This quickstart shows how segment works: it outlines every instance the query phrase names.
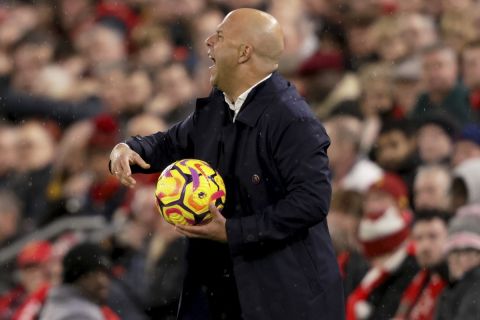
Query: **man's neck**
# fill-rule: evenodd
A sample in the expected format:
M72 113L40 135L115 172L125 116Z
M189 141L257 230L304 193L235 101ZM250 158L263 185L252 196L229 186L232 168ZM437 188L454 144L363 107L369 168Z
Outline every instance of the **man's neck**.
M237 100L240 95L269 75L270 74L267 74L263 75L259 75L255 77L250 77L240 82L233 88L228 88L223 91L227 98L233 103Z

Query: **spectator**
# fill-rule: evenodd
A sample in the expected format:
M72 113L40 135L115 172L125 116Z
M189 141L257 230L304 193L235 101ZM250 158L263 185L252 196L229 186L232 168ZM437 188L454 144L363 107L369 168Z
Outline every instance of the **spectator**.
M374 41L376 44L376 51L382 61L393 63L402 60L407 54L407 45L404 39L401 35L401 19L398 17L390 15L392 16L380 17L373 27Z
M375 44L372 29L375 19L369 14L353 15L348 18L346 28L347 43L350 55L349 59L353 69L356 70L361 65L365 63L374 61L377 57L375 51Z
M152 99L146 108L146 111L154 113L166 120L170 125L184 118L193 110L193 106L191 103L194 98L195 92L194 83L189 76L185 67L181 64L177 63L170 64L157 73L155 81L158 85L156 96Z
M18 91L31 92L34 85L35 74L43 67L51 63L54 56L55 46L56 46L55 39L52 35L46 32L39 31L36 31L25 34L15 45L13 55L13 59L15 71L11 78L12 87Z
M94 126L93 131L88 143L87 152L87 166L92 175L93 179L92 183L85 197L85 202L79 212L83 214L96 214L101 215L108 219L110 219L117 208L123 203L126 190L110 173L107 165L109 161L109 150L115 143L118 139L118 125L114 118L108 115L100 115L92 120Z
M414 206L415 210L435 209L440 210L448 210L450 207L450 196L451 180L452 180L450 172L446 167L438 165L427 165L419 168L415 177L413 193L414 197Z
M472 10L469 10L461 12L457 12L447 11L442 15L440 23L440 30L442 34L443 42L459 54L461 53L466 44L477 39L479 35L474 22L475 18L475 10L472 5Z
M425 49L422 55L423 75L426 86L426 91L420 96L414 109L410 115L411 118L422 118L436 112L441 112L447 114L460 123L464 124L471 120L471 112L468 100L468 92L466 88L457 81L458 68L457 61L457 57L455 51L449 47L437 44Z
M480 208L476 205L462 208L457 213L450 223L448 231L447 249L447 258L450 276L452 284L446 288L439 301L435 319L439 320L446 319L476 319L480 311L480 306L478 303L478 298L480 291Z
M382 174L382 170L373 162L361 156L359 148L360 138L360 123L354 117L340 116L331 119L325 123L326 129L332 141L332 144L328 151L333 178L333 188L340 188L349 189L362 192L368 189L372 183L378 180Z
M393 93L396 105L403 117L409 114L415 106L418 96L421 92L422 89L420 60L416 57L412 57L396 64L393 68Z
M416 141L412 124L403 119L398 121L392 121L383 123L382 127L376 142L376 147L374 151L375 160L384 170L391 171L401 176L407 185L408 190L413 190L413 181L417 167L419 163L416 151ZM411 195L409 198L412 199Z
M135 63L141 68L148 70L154 70L161 67L170 61L174 53L174 48L168 33L165 29L158 25L144 24L136 27L132 32L132 39L133 43L137 48L134 58L135 58Z
M358 98L360 91L358 80L356 76L350 72L346 72L344 64L344 57L339 51L335 50L329 52L320 50L302 62L298 70L299 79L305 95L308 100L312 102L312 107L316 115L322 119L334 112L337 105L346 100L354 100Z
M412 253L407 246L410 228L411 214L405 207L407 201L405 187L401 179L390 174L386 174L380 181L374 184L366 194L363 213L359 228L358 235L364 254L372 265L355 290L348 296L346 308L347 319L389 319L393 317L398 307L401 298L412 279L418 271L418 266Z
M418 211L412 229L412 241L415 248L415 257L421 269L413 279L405 291L394 319L397 320L407 319L411 320L428 319L433 319L433 317L439 296L448 283L448 271L445 260L444 253L444 248L447 242L449 213L440 211Z
M342 276L343 277L344 290L346 298L356 288L367 271L369 267L368 263L360 252L360 245L357 238L357 232L362 214L362 207L363 195L355 191L345 190L339 190L333 193L330 209L327 219L330 233Z
M464 127L461 131L456 140L454 147L452 159L452 166L457 167L466 160L480 158L480 125L476 124L471 124Z
M77 43L78 48L81 54L86 58L86 62L91 71L97 71L109 66L118 66L126 63L127 55L125 41L125 35L115 27L109 26L106 24L98 23L84 30L79 36Z
M19 269L19 282L13 289L3 295L0 299L0 319L10 319L21 305L24 303L27 297L49 282L48 260L51 253L51 247L50 243L43 241L35 241L26 244L19 253L16 262Z
M18 308L12 318L12 320L37 320L44 305L48 294L52 286L58 286L61 282L62 274L62 266L61 264L63 257L68 250L79 241L79 236L72 234L65 234L60 237L52 244L51 253L46 263L49 273L49 281L45 283L36 290L31 293L24 299L24 303Z
M106 307L100 307L105 303L108 293L110 281L108 276L110 269L110 262L108 258L101 248L95 245L87 243L82 243L72 248L65 256L63 260L63 277L62 284L50 291L45 305L41 313L40 320L46 320L79 319L90 320L119 319L119 317Z
M417 12L404 15L400 17L401 22L400 27L402 33L402 37L407 47L408 55L418 54L424 49L432 45L438 41L438 36L435 23L431 16L421 14Z
M395 106L392 73L388 65L382 64L369 64L362 67L359 71L359 76L361 87L361 96L359 100L360 108L364 121L361 145L362 152L368 153L377 138L381 128L382 122L390 120L403 118L402 110Z
M417 130L417 143L420 161L425 164L430 164L443 163L448 164L453 150L454 140L457 134L457 124L445 115L438 114L426 118L422 121Z

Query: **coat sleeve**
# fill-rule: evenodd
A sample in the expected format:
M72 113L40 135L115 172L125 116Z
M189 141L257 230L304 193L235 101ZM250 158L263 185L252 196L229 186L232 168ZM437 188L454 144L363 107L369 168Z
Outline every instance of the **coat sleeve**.
M193 145L192 140L194 124L196 117L194 112L184 120L171 127L168 131L155 133L149 136L134 136L125 141L131 149L138 153L145 161L151 165L150 169L146 170L136 165L131 167L133 173L153 173L161 171L173 161L191 156L193 153Z
M281 179L286 187L286 197L260 211L254 212L243 217L227 219L227 237L232 254L236 255L251 250L257 250L269 242L276 242L284 240L319 223L325 219L330 205L331 191L330 172L328 164L327 150L330 141L324 129L316 119L310 118L293 120L281 134L271 138L274 162Z

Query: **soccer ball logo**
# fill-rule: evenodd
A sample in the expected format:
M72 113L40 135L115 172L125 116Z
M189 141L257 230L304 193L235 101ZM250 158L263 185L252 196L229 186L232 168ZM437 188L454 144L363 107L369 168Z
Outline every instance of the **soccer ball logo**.
M179 224L184 225L194 225L206 223L211 220L211 215L209 211L209 203L213 201L217 208L222 209L225 203L226 194L224 182L220 175L207 163L203 161L194 159L184 159L176 162L165 168L158 179L155 193L157 208L166 221L175 225Z

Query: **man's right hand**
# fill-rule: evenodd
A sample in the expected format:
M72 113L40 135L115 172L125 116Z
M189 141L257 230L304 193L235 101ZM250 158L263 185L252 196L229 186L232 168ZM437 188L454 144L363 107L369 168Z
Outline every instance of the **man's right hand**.
M144 169L150 169L150 164L146 163L140 156L140 155L131 149L127 144L123 143L118 143L113 149L110 155L110 159L111 163L110 165L111 173L117 177L121 182L124 185L128 187L133 187L136 183L135 179L130 175L132 175L130 167L132 165L137 165Z

